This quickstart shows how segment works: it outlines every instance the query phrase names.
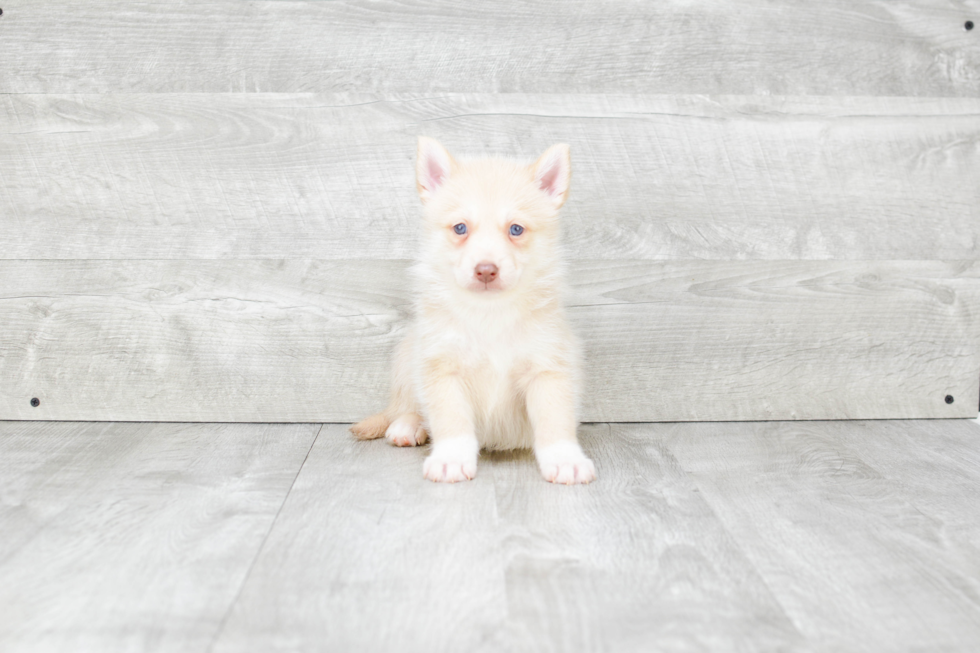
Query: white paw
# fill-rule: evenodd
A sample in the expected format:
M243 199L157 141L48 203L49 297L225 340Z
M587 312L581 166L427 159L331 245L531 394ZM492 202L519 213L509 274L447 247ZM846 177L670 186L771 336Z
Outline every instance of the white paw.
M461 436L433 443L432 453L424 460L423 473L425 478L435 482L446 482L453 483L472 479L476 476L479 445L475 437L471 436Z
M543 477L550 482L569 485L583 483L588 483L595 480L596 476L594 464L583 452L580 446L574 442L561 442L536 449L535 452Z
M422 425L422 417L416 414L403 415L396 419L388 428L385 433L386 439L392 444L399 447L414 446L424 444L427 438L427 434Z

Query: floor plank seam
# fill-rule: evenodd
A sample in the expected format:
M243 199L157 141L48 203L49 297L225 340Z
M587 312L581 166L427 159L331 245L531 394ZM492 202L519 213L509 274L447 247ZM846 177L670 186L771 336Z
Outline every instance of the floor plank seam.
M305 466L310 454L318 439L325 424L321 423L317 432L313 439L309 448L278 508L261 543L256 549L255 554L232 600L229 604L206 650L207 653L211 653L215 645L225 628L231 613L238 602L245 587L261 554L264 549L273 530L300 474Z
M766 576L753 560L744 542L731 531L721 517L716 506L709 499L709 494L705 492L698 480L697 476L684 466L680 458L674 451L669 438L661 440L666 450L674 459L677 465L685 474L714 518L716 522L728 537L732 545L742 556L754 571L762 585L769 593L774 603L779 607L783 616L797 634L802 642L810 644L809 638L805 635L800 623L793 616L773 588Z

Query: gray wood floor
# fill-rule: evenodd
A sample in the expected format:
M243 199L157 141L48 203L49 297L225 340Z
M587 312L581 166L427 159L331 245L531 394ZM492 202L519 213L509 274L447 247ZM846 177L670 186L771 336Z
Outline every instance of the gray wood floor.
M528 453L485 455L476 481L448 487L424 482L420 472L425 450L399 450L380 442L354 442L341 425L187 424L0 422L0 651L462 651L759 651L974 651L980 648L980 425L974 420L595 424L582 426L583 445L596 459L600 479L588 487L555 487L541 480Z

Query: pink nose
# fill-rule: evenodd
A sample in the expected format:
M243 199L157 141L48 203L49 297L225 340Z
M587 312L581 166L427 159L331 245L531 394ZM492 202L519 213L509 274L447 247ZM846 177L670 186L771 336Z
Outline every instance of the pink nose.
M487 283L491 282L498 276L498 268L495 264L488 262L481 262L475 266L475 276L480 282Z

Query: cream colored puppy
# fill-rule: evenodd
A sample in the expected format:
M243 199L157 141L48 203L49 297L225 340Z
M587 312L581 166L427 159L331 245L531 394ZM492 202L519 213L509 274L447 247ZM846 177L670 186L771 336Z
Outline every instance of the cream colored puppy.
M564 144L553 145L531 166L500 159L457 161L436 141L422 136L418 141L417 188L424 206L420 256L413 269L416 289L415 322L396 353L390 404L385 411L353 426L351 430L361 440L384 436L395 446L416 446L432 438L432 449L424 464L424 477L436 482L454 482L475 478L479 449L534 448L541 472L548 481L570 484L591 482L596 477L593 462L583 454L576 438L580 356L578 343L568 326L561 303L563 269L559 249L559 210L567 196L570 178L569 147Z

